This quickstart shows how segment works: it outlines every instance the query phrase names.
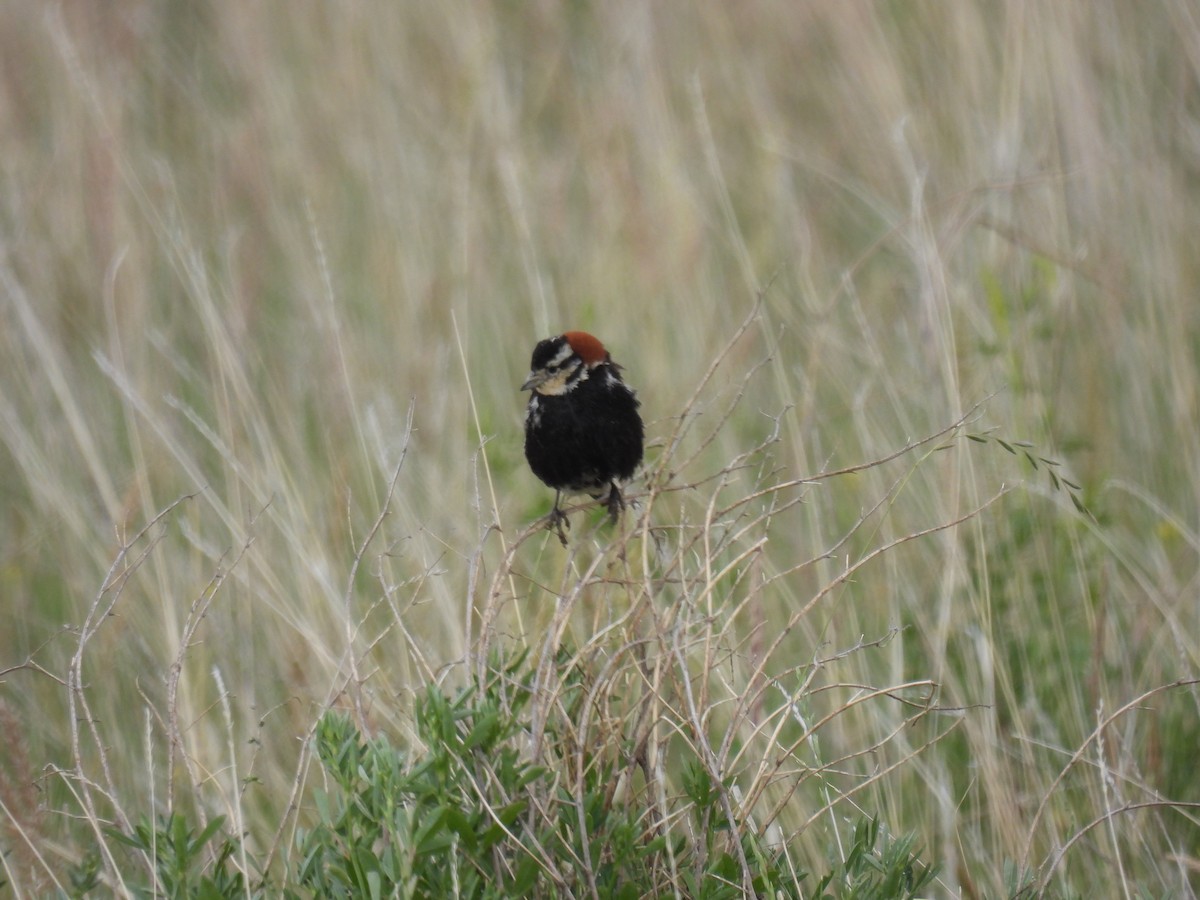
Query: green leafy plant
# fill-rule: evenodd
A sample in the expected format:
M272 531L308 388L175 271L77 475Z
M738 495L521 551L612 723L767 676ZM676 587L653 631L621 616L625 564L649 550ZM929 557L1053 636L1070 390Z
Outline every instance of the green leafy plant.
M936 874L936 868L921 864L918 853L914 851L915 838L911 835L892 839L881 831L879 819L863 819L854 826L850 850L818 884L815 896L823 898L854 898L858 900L877 900L918 897L923 888L931 884Z
M528 801L519 792L542 771L519 758L517 747L518 721L511 711L505 714L490 695L479 698L473 689L465 689L452 699L431 686L418 707L415 725L424 753L408 753L395 749L385 737L365 740L347 717L331 712L319 723L316 738L318 756L336 789L316 794L317 826L299 833L298 883L322 896L389 896L393 894L488 896L498 859L511 863L502 884L521 893L538 878L537 861L513 838ZM479 781L485 774L493 783Z
M134 897L187 897L201 898L244 897L249 895L244 874L230 863L238 848L237 841L222 831L224 816L215 816L198 832L181 813L173 813L167 816L160 816L154 824L144 818L129 835L113 827L106 831L115 841L145 855L154 868L152 884L145 885L128 878L124 886Z
M346 714L328 713L317 726L316 752L331 781L330 789L316 794L316 825L298 834L297 883L309 892L326 897L446 896L487 897L596 894L619 898L658 896L676 889L696 898L736 898L750 890L762 896L797 896L805 873L792 869L784 846L771 844L747 822L730 818L722 802L723 790L699 759L686 759L680 767L683 792L673 805L687 812L693 827L667 828L617 789L637 770L635 746L577 746L568 732L550 726L544 738L546 766L530 759L530 729L521 715L532 697L521 681L532 674L519 661L503 666L488 684L465 687L452 697L431 686L417 707L414 748L399 749L383 736L365 739ZM818 883L824 897L911 897L932 879L935 870L920 863L911 838L887 839L873 819L856 826L849 856ZM584 695L582 676L575 676L561 693L563 722L578 716ZM589 756L576 785L567 784L572 763Z

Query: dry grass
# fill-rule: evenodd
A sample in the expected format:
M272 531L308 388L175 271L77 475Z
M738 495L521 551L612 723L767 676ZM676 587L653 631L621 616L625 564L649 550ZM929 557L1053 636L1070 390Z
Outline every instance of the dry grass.
M0 636L0 706L6 723L0 774L0 871L21 894L60 882L98 826L174 807L243 824L254 852L285 854L311 772L303 739L330 704L403 738L413 698L431 681L464 680L496 646L529 646L542 664L543 717L552 715L562 647L596 694L585 730L646 742L647 802L671 796L670 751L682 742L737 781L739 802L820 857L854 805L922 838L947 894L1000 896L1008 860L1057 893L1195 893L1200 847L1195 779L1200 488L1198 173L1200 20L1190 3L918 4L544 5L42 4L14 1L0 9L0 570L7 624ZM535 524L551 500L520 459L520 384L534 340L570 326L598 332L640 390L654 440L636 511L617 534L579 512L568 552ZM1096 519L1077 515L1068 494L994 440L1025 439L1063 463Z

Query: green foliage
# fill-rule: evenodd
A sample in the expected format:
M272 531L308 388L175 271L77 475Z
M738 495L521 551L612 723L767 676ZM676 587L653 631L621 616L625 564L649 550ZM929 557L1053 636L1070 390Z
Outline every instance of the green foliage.
M879 821L871 818L855 824L850 851L818 885L815 896L823 898L853 898L857 900L884 900L888 898L916 898L923 889L931 884L937 869L921 864L914 848L914 837L910 835L898 838L890 838L881 832Z
M1036 889L1036 879L1033 872L1020 869L1010 861L1004 861L1002 872L1006 895L1014 900L1024 900L1037 896Z
M365 741L346 717L330 713L323 718L317 730L317 753L338 790L316 796L319 824L298 834L300 857L298 881L322 896L388 896L398 890L405 894L487 896L496 850L508 841L527 805L524 797L502 798L499 791L517 790L539 775L540 769L520 760L516 749L517 718L503 713L490 696L472 705L474 690L467 689L451 700L432 686L417 709L417 737L428 749L419 758L395 749L384 737ZM514 858L508 885L527 887L537 878L537 864L527 853ZM488 791L477 779L484 761L499 780L496 791Z
M335 788L316 796L317 825L298 834L298 883L316 895L330 897L437 896L502 897L552 894L639 898L682 890L685 896L716 899L742 897L747 878L755 895L797 896L804 873L792 871L782 847L769 845L746 821L730 821L721 800L727 794L697 758L682 763L684 796L694 828L673 830L652 821L642 804L623 802L614 790L624 774L612 747L590 746L591 760L578 784L567 785L572 756L566 736L549 728L544 738L546 766L528 760L529 728L519 714L531 698L527 688L512 689L522 673L514 663L480 691L471 685L451 698L431 686L417 708L415 751L400 750L383 737L366 740L344 714L328 713L317 727L317 753ZM908 897L932 879L933 870L918 863L911 838L881 840L878 821L856 826L850 856L820 882L829 897ZM570 718L582 696L577 683L563 692L564 719Z
M743 896L798 897L807 873L795 869L796 850L768 840L730 801L733 785L715 780L706 764L695 756L671 761L680 775L682 793L662 809L632 786L639 764L636 750L608 733L581 747L579 730L564 726L582 720L585 677L561 652L564 681L557 696L559 713L545 723L539 762L533 760L530 688L535 673L522 656L497 670L485 685L468 685L452 696L431 685L416 708L414 746L400 749L383 736L366 739L347 715L330 711L318 722L315 752L328 777L328 789L315 791L310 808L316 822L296 834L295 853L285 858L280 894L323 898L577 896L635 898L676 894L707 900L730 900ZM236 862L245 849L223 829L225 818L217 815L199 829L175 812L152 823L143 819L130 834L108 828L108 837L132 850L120 874L123 890L135 897L231 898L263 895L266 880L250 885ZM935 870L919 862L912 837L889 839L874 819L855 825L849 851L817 884L816 897L911 898L932 880ZM100 885L97 856L93 853L77 866L70 879L72 896L83 896Z
M134 897L182 897L199 899L249 896L243 873L230 864L239 844L222 831L224 816L213 817L198 833L182 814L174 813L168 816L160 816L154 824L144 818L129 835L117 829L107 829L108 835L116 841L140 853L153 865L153 878L150 884L141 884L131 875L125 878L124 888ZM93 863L93 879L85 878L89 867L81 868L71 880L80 890L80 895L95 884Z
M98 852L92 850L68 870L67 877L70 886L69 897L82 897L99 886L100 880L101 861Z

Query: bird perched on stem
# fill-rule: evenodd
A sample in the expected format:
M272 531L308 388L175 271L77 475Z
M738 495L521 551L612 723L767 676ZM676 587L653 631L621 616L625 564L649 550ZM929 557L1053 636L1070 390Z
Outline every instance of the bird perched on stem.
M602 497L614 522L625 505L617 482L630 479L642 459L644 432L635 392L622 380L621 369L598 339L586 332L572 331L540 341L533 350L530 374L520 389L531 391L525 418L525 455L534 474L557 492L547 526L566 544L564 525L570 526L560 506L561 494L585 492L598 499Z

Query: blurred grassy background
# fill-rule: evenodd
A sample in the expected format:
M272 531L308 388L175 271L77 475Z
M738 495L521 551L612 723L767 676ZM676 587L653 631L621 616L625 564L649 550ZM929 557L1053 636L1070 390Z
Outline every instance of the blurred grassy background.
M498 560L495 526L509 535L548 509L551 498L521 459L521 384L534 340L576 326L599 334L640 391L652 436L661 439L717 353L762 293L762 316L730 361L732 380L770 356L708 453L729 460L788 407L774 461L793 478L884 456L987 399L977 425L1061 459L1097 520L1085 521L1045 477L993 444L960 446L915 469L877 527L885 540L961 516L1005 485L1023 485L964 527L898 549L816 610L796 657L907 626L886 648L854 658L863 685L935 678L947 705L967 708L953 733L881 784L867 811L920 834L948 892L1001 893L1005 859L1040 866L1097 816L1112 820L1080 838L1054 872L1060 889L1107 893L1118 876L1158 894L1197 884L1200 831L1194 810L1112 811L1161 799L1200 802L1194 775L1200 725L1194 688L1164 690L1085 745L1096 724L1140 695L1198 670L1200 253L1200 16L1194 4L911 2L508 4L10 2L0 5L0 534L0 671L4 734L0 778L10 851L28 857L26 833L57 866L71 860L70 795L47 767L74 765L66 679L88 609L115 604L80 664L113 782L132 809L229 795L243 776L249 830L269 834L285 816L301 736L338 691L356 649L371 714L401 732L412 693L463 654L473 586ZM899 474L879 468L817 487L769 548L777 571L824 551ZM123 543L178 497L194 494L153 528L154 546L120 591L101 589ZM780 585L778 618L841 569L837 559ZM351 583L352 562L407 445L391 513ZM173 715L182 747L162 743ZM1056 781L1077 748L1087 760Z

